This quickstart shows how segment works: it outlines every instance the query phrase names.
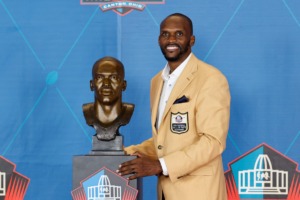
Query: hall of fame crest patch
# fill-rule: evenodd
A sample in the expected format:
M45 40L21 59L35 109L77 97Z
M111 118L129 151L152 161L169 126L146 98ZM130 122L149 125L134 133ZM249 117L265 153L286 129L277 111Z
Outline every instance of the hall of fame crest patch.
M99 6L103 12L109 11L112 10L118 14L122 16L123 16L129 13L133 10L143 11L147 4L164 4L165 2L165 0L118 0L80 0L81 5L99 5Z
M183 113L177 112L179 113L171 113L171 117L170 126L172 132L177 134L181 134L187 132L189 128L188 119L188 113Z

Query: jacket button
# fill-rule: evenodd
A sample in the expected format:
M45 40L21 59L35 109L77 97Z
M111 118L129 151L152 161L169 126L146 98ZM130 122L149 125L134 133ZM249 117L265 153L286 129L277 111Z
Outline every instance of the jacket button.
M162 145L158 145L158 149L160 150L164 147Z

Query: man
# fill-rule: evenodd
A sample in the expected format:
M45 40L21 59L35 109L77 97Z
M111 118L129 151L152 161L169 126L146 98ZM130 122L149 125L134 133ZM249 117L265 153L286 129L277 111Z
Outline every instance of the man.
M227 80L220 71L196 58L190 50L195 42L192 22L186 15L175 13L164 19L160 25L160 34L158 40L161 50L167 61L166 67L151 80L151 116L153 137L138 145L129 146L125 149L129 154L136 155L136 159L122 163L117 171L121 175L129 175L130 180L140 177L154 175L158 175L158 199L175 200L227 200L224 174L221 154L225 148L229 121L230 103L230 94Z
M124 68L123 64L118 60L112 57L105 57L100 59L93 65L92 74L93 80L90 80L90 89L94 92L95 98L95 102L86 104L83 105L83 111L87 124L94 127L96 130L96 135L99 140L109 141L115 139L115 135L119 135L119 127L128 123L132 115L134 108L134 104L122 103L122 91L125 91L127 84L126 80L124 80L125 75Z

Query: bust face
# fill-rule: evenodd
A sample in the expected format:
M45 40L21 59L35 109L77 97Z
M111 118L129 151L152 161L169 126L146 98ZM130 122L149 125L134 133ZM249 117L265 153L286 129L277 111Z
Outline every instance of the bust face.
M112 105L119 101L122 101L122 93L126 88L126 82L124 79L124 70L122 65L118 61L111 59L107 59L109 60L101 60L95 63L94 67L93 68L93 80L91 80L91 90L94 91L95 95L95 99L101 104L108 105Z

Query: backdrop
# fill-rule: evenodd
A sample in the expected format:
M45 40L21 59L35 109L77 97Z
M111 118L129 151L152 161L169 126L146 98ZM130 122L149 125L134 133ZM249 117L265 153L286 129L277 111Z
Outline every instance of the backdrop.
M82 112L82 103L93 102L93 94L89 88L92 64L98 59L104 56L112 56L121 60L125 66L128 87L123 96L123 101L136 104L131 123L121 129L126 145L135 144L151 137L149 97L150 80L166 63L158 46L159 25L162 19L173 12L180 12L187 15L193 20L196 43L192 50L199 58L213 65L222 71L229 81L232 98L230 128L227 143L227 148L223 155L224 169L233 174L233 189L241 189L243 185L232 165L261 148L268 149L293 163L293 174L289 174L287 189L291 192L292 183L299 182L298 164L300 160L300 55L300 0L187 0L145 1L140 3L145 6L142 10L121 9L102 11L96 2L90 4L77 0L33 0L29 1L11 0L0 0L0 153L3 159L15 166L15 171L29 182L24 199L63 200L71 199L72 181L72 156L87 154L91 148L91 140L94 130L86 125ZM144 200L152 200L156 198L156 177L144 177ZM253 169L262 153L238 166L240 171ZM260 169L266 170L269 161L265 159ZM250 194L238 191L240 198L247 198ZM254 193L253 198L263 199L262 193ZM276 198L287 198L287 193L277 195ZM275 169L276 159L270 159ZM288 170L286 166L282 166L280 170ZM294 199L300 192L299 186Z

